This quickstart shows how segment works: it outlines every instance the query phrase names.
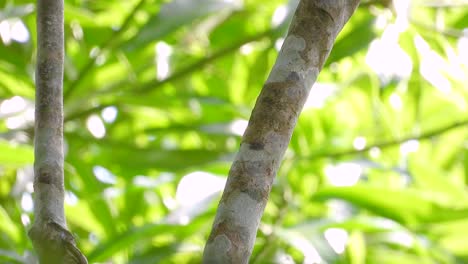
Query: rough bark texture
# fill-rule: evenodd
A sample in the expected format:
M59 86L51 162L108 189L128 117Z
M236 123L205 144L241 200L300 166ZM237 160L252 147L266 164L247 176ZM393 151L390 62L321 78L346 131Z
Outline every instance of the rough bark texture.
M34 185L34 207L35 219L29 234L39 258L41 264L82 264L87 263L86 259L76 247L73 236L67 231L64 213L63 130L63 103L62 94L64 49L63 0L37 0L37 41L38 39L36 78L35 140Z
M337 35L353 13L360 0L301 0L294 16L284 43L274 66L258 98L238 153L232 165L222 198L219 204L217 213L210 236L205 247L203 258L203 263L231 263L235 264L248 263L254 243L259 223L268 199L272 184L300 113L311 88L314 83L328 56Z

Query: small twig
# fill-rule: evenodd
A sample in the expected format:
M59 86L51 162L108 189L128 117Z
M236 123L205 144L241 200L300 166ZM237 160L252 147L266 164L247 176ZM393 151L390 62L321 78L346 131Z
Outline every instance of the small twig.
M71 120L75 120L83 117L87 117L87 116L103 109L110 106L114 106L117 104L102 104L91 108L87 109L83 111L78 112L67 115L64 119L64 122L67 122Z
M214 53L209 56L199 60L173 73L173 74L162 80L154 80L141 84L140 88L126 91L128 93L140 95L143 95L156 89L161 87L167 83L176 81L185 77L201 69L207 65L218 59L228 55L236 51L245 44L259 40L266 37L275 35L276 29L270 29L251 36L250 36L230 46L224 48ZM64 121L68 121L77 119L100 110L110 105L103 106L99 105L88 109L67 115ZM104 91L100 91L98 95L108 94L115 91L114 89L109 89Z
M458 128L468 125L468 120L462 120L464 121L455 122L449 125L423 133L419 135L412 135L398 139L380 142L370 145L362 149L350 149L332 152L323 152L317 153L307 156L297 158L300 160L309 160L325 158L335 158L362 153L370 150L376 148L381 149L388 148L393 146L398 145L411 140L422 140L429 139L433 137L438 136L445 133Z
M451 28L445 28L443 29L435 27L437 26L432 26L415 20L411 18L409 18L410 23L418 27L437 33L441 34L448 37L455 38L468 37L468 32L462 31L464 30L459 30Z
M260 33L246 38L230 46L224 48L216 52L209 56L189 65L182 69L176 72L170 76L162 80L154 80L143 84L140 88L135 91L138 93L145 93L150 92L158 88L167 83L181 78L200 69L214 61L218 59L236 51L241 47L246 44L252 42L257 41L265 37L270 36L276 31L272 29L268 30Z
M91 70L95 64L96 60L103 51L110 47L111 44L127 29L134 18L136 12L142 7L146 0L141 0L130 12L127 16L123 23L121 27L112 34L101 46L99 52L95 56L90 58L85 66L81 69L76 78L64 92L64 102L69 98L76 88Z

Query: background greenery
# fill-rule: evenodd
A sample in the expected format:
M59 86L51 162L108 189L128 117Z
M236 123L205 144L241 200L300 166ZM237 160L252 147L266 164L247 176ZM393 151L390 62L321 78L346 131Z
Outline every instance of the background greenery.
M115 1L65 0L66 61L65 68L66 211L69 227L76 235L79 246L92 263L198 263L212 222L221 189L257 95L272 66L296 1L223 0ZM327 263L468 263L468 152L467 148L468 102L468 37L463 37L463 29L468 27L467 1L404 1L395 1L395 9L386 8L383 2L364 2L340 35L301 116L273 189L258 235L251 263L313 263L320 258ZM0 1L0 194L0 263L31 263L33 252L26 232L32 220L32 190L35 36L35 5L29 1Z

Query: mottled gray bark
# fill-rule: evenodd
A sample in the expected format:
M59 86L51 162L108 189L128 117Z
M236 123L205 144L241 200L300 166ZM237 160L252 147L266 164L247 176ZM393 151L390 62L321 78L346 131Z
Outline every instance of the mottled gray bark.
M37 46L36 91L35 128L34 197L34 207L35 219L29 234L39 258L40 264L83 264L87 263L86 259L76 247L73 236L67 231L64 213L63 128L63 98L62 94L64 51L63 0L37 0Z
M273 68L258 98L245 133L238 153L232 165L222 198L219 204L212 230L205 247L203 258L203 263L228 263L237 264L248 263L254 243L259 223L268 199L273 181L285 151L290 141L292 133L309 92L325 62L331 50L336 37L353 13L360 0L301 0L294 16L284 43Z

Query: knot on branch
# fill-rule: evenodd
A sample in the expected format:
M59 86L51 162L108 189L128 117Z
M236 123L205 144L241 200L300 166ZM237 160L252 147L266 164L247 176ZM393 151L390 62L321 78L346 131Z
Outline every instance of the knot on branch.
M42 264L87 264L87 260L85 257L76 246L75 240L72 234L65 228L59 224L53 221L50 221L45 224L34 224L28 234L32 241L39 258L39 262Z

